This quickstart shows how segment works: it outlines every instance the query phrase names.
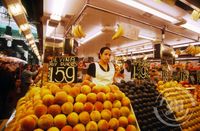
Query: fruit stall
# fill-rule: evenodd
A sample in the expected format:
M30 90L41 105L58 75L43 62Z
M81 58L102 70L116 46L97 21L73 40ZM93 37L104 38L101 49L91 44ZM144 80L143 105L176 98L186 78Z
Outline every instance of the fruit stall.
M7 35L1 35L4 43L0 41L0 47L11 49L19 49L20 57L27 54L27 61L34 61L41 65L42 70L39 71L34 81L30 86L28 92L17 101L16 107L10 118L2 123L5 131L148 131L200 131L200 125L200 41L200 25L199 21L200 17L200 9L193 0L103 0L92 0L60 1L52 0L51 3L47 0L39 0L36 2L43 6L39 16L33 13L37 10L38 5L27 3L23 0L15 0L9 1L3 0L3 3L8 11L1 14L8 14L10 23L10 16L16 22L20 32L25 36L25 50L23 45L14 45ZM96 85L90 81L84 79L90 63L99 62L99 50L103 47L109 47L111 51L111 55L108 59L114 65L115 73L117 77L111 85ZM129 70L126 73L131 75L131 80L125 82L125 65L127 60L131 61ZM22 10L19 14L12 14L12 4L18 4ZM37 37L33 36L31 27L28 23L36 25L40 35ZM1 56L0 61L6 62L5 59L11 62L16 62L15 58L8 56ZM30 4L35 9L25 8L23 6L24 2L26 6ZM36 19L32 16L37 17L37 21L27 21ZM19 60L21 63L28 63L25 61Z
M132 109L130 99L122 92L119 89L116 85L105 86L101 86L95 85L89 81L84 81L81 83L72 84L46 82L41 88L36 86L31 86L31 88L24 97L19 100L16 107L16 111L13 118L8 124L5 130L7 131L14 130L26 130L24 131L33 130L38 131L42 130L55 131L60 130L64 131L77 130L96 130L119 130L136 131L140 130L137 122L136 117Z

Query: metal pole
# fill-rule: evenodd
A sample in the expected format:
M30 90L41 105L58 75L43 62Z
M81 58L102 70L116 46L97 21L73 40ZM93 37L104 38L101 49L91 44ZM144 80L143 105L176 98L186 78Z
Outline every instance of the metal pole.
M87 6L88 1L87 1L83 8L81 10L78 15L72 23L73 24L75 24L79 18L80 18L82 14L85 10ZM65 35L68 34L71 28L71 26L66 30Z

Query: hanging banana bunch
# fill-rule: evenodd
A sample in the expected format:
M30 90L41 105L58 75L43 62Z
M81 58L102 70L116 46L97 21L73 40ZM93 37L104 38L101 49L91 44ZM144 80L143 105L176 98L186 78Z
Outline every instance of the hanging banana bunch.
M196 46L196 54L199 54L200 52L200 46Z
M113 36L112 35L112 40L114 40L120 37L124 34L124 32L123 28L121 24L117 24L118 27L117 30Z
M194 10L193 11L191 15L192 19L196 21L200 18L200 11Z
M193 45L189 45L185 50L186 53L191 54L195 48Z
M191 45L187 47L185 51L187 53L193 55L199 54L200 52L200 46L196 46L196 47L193 45Z
M73 24L71 34L76 38L81 38L86 36L81 26L82 25L77 24L79 25L75 25L75 27Z
M176 49L175 54L180 55L181 55L181 50L180 49Z

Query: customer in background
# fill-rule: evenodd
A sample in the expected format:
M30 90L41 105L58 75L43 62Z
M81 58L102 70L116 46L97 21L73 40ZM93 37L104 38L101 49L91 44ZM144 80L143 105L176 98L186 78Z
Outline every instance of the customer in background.
M130 60L126 60L128 61L125 61L123 68L120 72L123 76L123 80L126 82L131 81L133 72L132 71L131 61Z
M15 86L15 79L13 73L14 72L16 68L13 67L10 63L6 62L4 63L2 63L0 67L0 84L1 82L0 91L0 119L8 118L10 111L10 105L7 103L10 103L10 93L13 92L14 92Z
M38 71L39 70L35 70L33 73L31 70L31 65L27 64L26 66L25 64L25 69L23 70L21 80L22 78L21 82L22 80L22 96L24 96L27 91L29 88L29 87L33 82L33 81L32 77L37 75Z

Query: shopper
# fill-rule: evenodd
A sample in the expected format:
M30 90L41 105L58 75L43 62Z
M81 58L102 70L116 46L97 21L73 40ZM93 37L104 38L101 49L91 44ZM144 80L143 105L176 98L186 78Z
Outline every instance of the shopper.
M0 72L0 84L1 82L0 91L0 119L8 118L10 111L10 100L9 96L12 91L14 91L15 87L15 81L14 77L13 72L14 71L11 65L9 64L11 63L6 62L2 64L1 63Z
M33 81L32 77L36 75L37 75L38 71L39 70L37 70L33 72L31 72L31 65L27 64L26 66L25 64L25 68L22 73L22 79L21 77L22 81L21 79L22 83L22 96L24 96L27 91L29 88L29 87L33 82Z
M98 57L99 57L99 62L95 62L90 64L86 74L85 79L90 80L97 85L108 85L113 83L115 71L114 65L110 62L111 53L111 49L108 47L102 47L100 50Z
M131 62L132 61L128 60L126 61L125 62L123 68L120 72L123 76L124 81L126 82L131 81L133 72L132 71L132 67Z

